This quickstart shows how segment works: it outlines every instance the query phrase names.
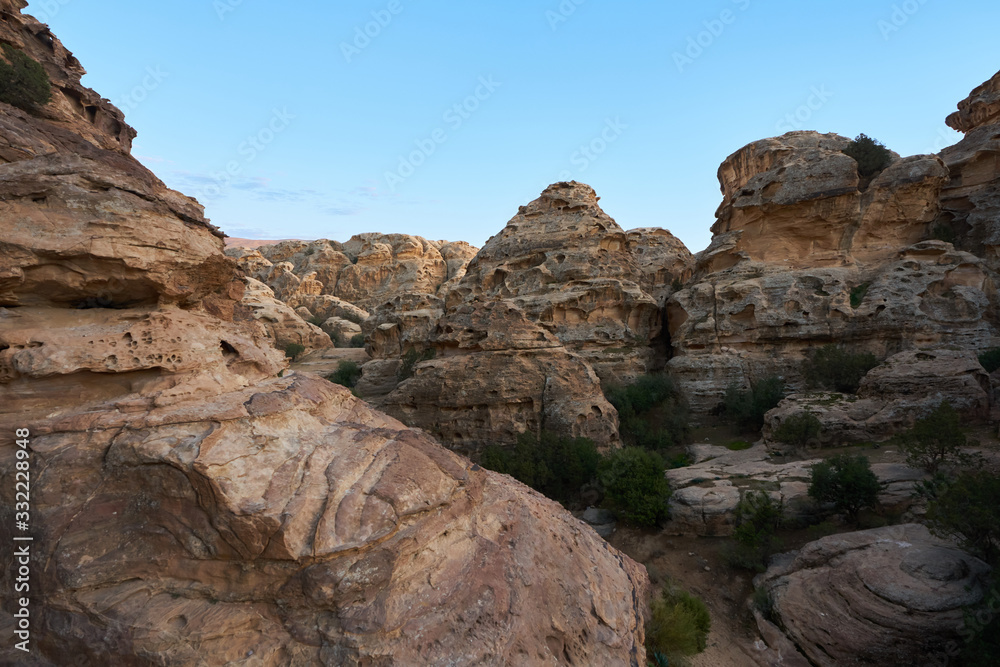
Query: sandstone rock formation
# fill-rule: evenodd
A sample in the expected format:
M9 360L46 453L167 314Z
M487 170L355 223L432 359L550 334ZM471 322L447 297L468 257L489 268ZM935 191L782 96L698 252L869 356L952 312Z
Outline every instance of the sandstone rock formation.
M25 3L0 0L0 39L21 44L49 69L61 95L37 117L0 104L0 246L0 431L31 430L32 652L28 657L5 643L0 652L3 664L52 665L154 664L365 665L645 664L642 620L648 581L645 571L555 504L504 476L482 470L351 396L348 391L306 373L279 374L287 364L243 301L245 286L196 202L169 190L130 156L120 112L79 86L79 66L37 21L19 13ZM0 469L13 470L16 447L8 437L0 446ZM11 600L6 596L0 632L12 637ZM77 113L70 92L98 109ZM13 507L13 484L0 490L3 507ZM3 568L0 585L12 591L12 569Z
M486 444L513 443L520 432L550 430L568 435L591 437L603 446L617 446L617 412L604 398L600 382L626 382L665 363L666 343L661 337L662 302L643 290L645 284L662 298L691 272L690 253L666 230L636 230L627 234L601 208L591 187L574 182L551 185L537 200L522 208L501 233L491 238L467 267L465 276L440 295L406 293L384 303L364 325L368 346L376 360L367 365L358 392L408 424L431 430L451 447L472 453ZM407 356L412 367L400 371Z
M951 178L942 193L942 213L938 223L953 232L959 246L985 258L989 266L995 271L1000 270L1000 229L996 223L1000 215L1000 124L1000 72L971 93L969 98L959 103L959 111L948 118L947 124L966 135L959 143L942 151L941 156L949 168Z
M824 428L816 440L817 445L840 445L850 443L883 441L907 428L946 401L969 418L985 418L989 415L992 391L989 377L973 353L956 349L937 348L909 350L893 356L863 377L857 396L828 392L791 394L765 416L764 437L772 449L781 450L788 448L774 440L773 434L785 419L803 413L814 414Z
M764 638L786 636L813 665L828 667L850 664L906 665L939 664L949 640L959 640L958 631L963 625L962 609L983 599L988 565L933 536L923 525L907 524L827 537L809 544L791 558L780 558L754 583L770 593L782 630L758 616Z
M228 255L235 258L249 275L269 285L280 299L292 305L299 305L299 300L320 295L336 297L364 309L374 308L395 296L406 293L436 294L445 283L460 279L464 274L465 267L475 254L477 249L464 242L429 241L412 235L367 233L354 236L345 243L323 240L311 242L288 241L256 248L233 247L226 251Z
M306 321L298 311L294 311L287 305L276 299L272 290L262 283L251 278L245 278L246 289L241 303L249 308L255 319L262 323L269 336L274 342L276 348L283 350L290 344L301 344L307 352L333 347L330 332Z
M668 533L678 535L721 536L732 535L736 527L736 508L749 492L765 492L780 509L788 526L804 526L819 520L828 508L819 506L808 494L812 467L823 459L800 460L787 463L774 463L764 445L759 445L743 451L731 451L722 446L698 445L693 447L698 460L691 466L670 470L666 474L673 490L670 502L671 521L664 527ZM878 498L883 509L900 514L912 504L915 484L925 478L924 472L899 463L876 463L870 466L883 485Z
M804 131L750 144L724 161L719 173L724 199L717 215L712 246L698 255L694 278L667 302L667 323L674 354L669 367L685 389L696 415L713 409L730 383L743 387L769 375L782 375L794 387L801 386L800 365L808 351L834 341L884 357L915 346L950 345L977 352L995 345L999 335L991 316L996 284L990 267L975 255L954 249L950 243L928 239L942 214L941 196L949 174L936 155L897 159L862 191L854 160L841 152L848 142L842 137Z

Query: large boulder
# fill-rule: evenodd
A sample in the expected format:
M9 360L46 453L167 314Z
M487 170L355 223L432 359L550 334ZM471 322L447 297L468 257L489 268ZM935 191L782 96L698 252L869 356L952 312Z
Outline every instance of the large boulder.
M963 609L984 599L988 565L933 536L923 525L909 524L830 536L811 543L789 557L779 557L754 584L772 596L774 613L782 629L759 617L763 637L786 637L814 666L829 667L850 664L900 665L939 664L950 641L959 641L958 630L963 627Z
M194 201L167 189L127 153L133 134L114 108L78 84L82 69L40 23L19 13L25 3L0 0L0 40L25 47L58 84L54 101L34 116L0 103L0 307L0 431L30 430L31 527L30 654L3 643L0 663L39 666L245 664L262 666L412 664L490 665L645 664L643 616L649 581L643 568L615 550L561 507L505 476L485 471L315 375L290 371L250 309L235 261L223 256L223 241ZM0 449L0 469L14 470L16 446L8 439ZM0 635L13 637L14 617L0 614ZM14 508L13 484L0 488L0 504ZM5 590L14 590L11 568L0 574Z

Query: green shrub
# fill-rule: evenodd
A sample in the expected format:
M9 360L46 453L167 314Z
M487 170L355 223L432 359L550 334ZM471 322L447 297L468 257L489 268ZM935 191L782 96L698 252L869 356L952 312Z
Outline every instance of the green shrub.
M816 350L804 361L802 370L805 380L810 387L821 387L842 393L856 393L863 377L872 369L879 365L879 361L875 355L865 352L853 352L841 346L830 344Z
M422 351L418 351L414 348L410 348L402 357L401 363L397 373L397 378L401 381L411 378L414 374L416 364L421 362L430 360L435 358L437 351L433 348L427 348Z
M749 449L754 445L748 441L742 440L733 440L725 444L725 447L731 451L744 451Z
M350 388L355 388L362 375L362 370L358 364L352 361L340 361L337 370L326 378L332 382Z
M871 286L871 282L866 282L852 288L850 292L850 303L852 308L856 309L861 306Z
M735 514L736 518L736 527L733 537L735 544L722 552L723 557L730 566L759 572L763 572L774 549L775 534L782 521L782 507L774 501L768 493L761 491L748 491L737 506Z
M724 413L727 417L735 422L738 427L745 431L752 432L759 432L764 423L764 415L770 410L777 406L783 398L785 385L784 380L771 376L755 384L748 390L742 390L734 384L727 389L723 404Z
M933 532L939 536L957 538L964 549L995 566L999 566L1000 546L1000 477L981 469L961 473L953 482L942 485L943 489L929 503L926 518Z
M354 348L361 348L365 347L365 337L363 333L352 336L349 343L349 347Z
M682 590L665 588L659 597L654 600L651 605L652 614L646 629L646 641L647 653L655 659L657 653L669 660L673 660L682 656L689 656L703 651L707 643L707 637L711 627L711 618L707 607L702 600Z
M581 487L595 479L601 457L594 442L590 439L562 437L544 430L539 438L529 433L521 433L513 450L490 446L484 449L480 463L485 468L510 475L547 496L564 504L569 504L579 497Z
M664 474L665 466L663 459L657 453L638 447L628 447L613 452L604 458L599 465L599 479L605 490L607 499L623 521L639 526L654 526L669 516L668 502L671 491Z
M816 416L808 412L802 412L786 418L774 432L774 436L779 442L798 447L804 447L811 441L818 437L822 431L822 424Z
M7 103L32 113L49 102L51 98L51 86L48 75L42 66L22 51L8 44L3 44L2 49L4 59L0 59L0 101Z
M858 171L863 183L870 183L877 175L891 164L893 160L891 152L882 143L861 133L857 138L853 140L843 152L854 159L858 164Z
M307 321L311 324L320 328L325 322L321 317L317 316L313 316Z
M295 361L306 349L304 345L297 343L289 343L284 348L284 352L287 358Z
M857 524L859 514L862 509L875 507L878 502L878 496L881 486L877 476L871 471L869 458L862 456L853 457L842 453L812 467L811 481L808 493L815 500L822 503L833 503L836 511L845 514L853 523Z
M962 450L970 444L961 427L961 416L946 400L927 417L916 421L914 426L894 439L897 444L906 455L907 463L915 467L920 467L932 475L937 473L941 466L956 463L971 464L974 460Z
M978 359L982 366L988 373L992 373L998 369L1000 369L1000 348L992 348L979 355Z
M608 400L618 410L621 438L626 445L644 447L650 449L662 449L686 443L690 434L687 403L675 382L666 375L646 375L639 378L632 384L622 387L611 387L606 390Z

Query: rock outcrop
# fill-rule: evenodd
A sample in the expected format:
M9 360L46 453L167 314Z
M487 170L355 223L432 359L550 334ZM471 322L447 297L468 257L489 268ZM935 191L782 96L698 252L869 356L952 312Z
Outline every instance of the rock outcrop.
M298 312L275 298L273 291L264 284L252 278L245 278L246 288L242 302L264 327L277 349L284 350L288 345L295 344L302 345L307 353L332 347L331 333L306 321Z
M800 364L810 350L834 341L884 357L916 346L949 345L978 352L995 345L999 335L990 315L995 297L993 273L985 261L948 243L929 239L943 212L941 201L949 172L940 158L926 155L896 160L863 189L854 160L841 152L848 141L836 135L797 132L751 144L728 158L718 172L724 199L717 215L712 246L698 255L694 278L667 302L667 324L674 355L669 366L688 394L696 416L716 407L729 384L745 387L768 375L782 375L795 389L801 386Z
M78 84L81 69L40 23L18 12L24 3L0 0L0 40L25 44L60 86L99 108L79 115L60 96L37 117L0 104L0 248L0 430L29 429L31 457L31 652L27 657L7 643L0 650L3 664L50 665L162 664L367 665L644 664L643 615L648 583L646 572L557 505L505 476L485 471L351 396L350 392L307 373L285 373L287 363L243 301L246 286L196 202L168 189L127 154L128 128L109 129L122 115ZM8 437L0 446L0 469L13 470L16 446ZM4 597L0 633L13 637L12 598ZM14 508L13 484L0 490L3 507ZM13 591L12 569L3 569L0 585Z
M665 363L666 343L662 335L662 302L675 280L682 280L691 272L690 253L666 230L636 230L627 234L601 208L591 187L574 182L551 185L537 200L522 208L501 233L491 238L466 268L466 275L441 295L403 294L382 305L364 325L368 346L376 360L367 365L358 392L406 423L430 430L450 446L470 454L487 444L512 444L520 432L550 430L566 435L591 437L602 446L618 446L617 413L604 397L601 382L626 382ZM660 300L643 290L643 285L656 286L661 279L667 283L654 289Z
M437 294L445 283L459 280L477 249L464 242L430 241L412 235L367 233L354 236L345 243L323 240L310 242L287 241L254 249L234 247L227 250L228 255L235 258L249 275L269 285L280 299L293 306L319 295L335 297L367 310L377 307L394 297L406 293Z
M949 641L959 641L958 630L963 627L963 608L983 600L986 590L985 582L989 566L935 537L922 525L908 524L827 537L811 543L790 557L780 557L754 584L770 593L781 629L758 616L763 637L787 637L812 664L822 667L850 664L907 665L940 664Z
M955 237L958 246L985 258L993 271L1000 271L1000 229L996 222L1000 216L1000 120L1000 72L971 93L969 98L959 103L959 111L948 118L948 124L966 135L959 143L942 151L941 156L949 168L951 178L942 192L942 213L938 223Z
M749 492L765 492L781 512L787 526L805 526L820 520L830 509L817 504L808 494L812 467L823 459L800 460L786 463L777 463L772 460L769 451L761 444L742 451L731 451L724 447L701 444L692 447L698 460L694 465L667 471L666 476L673 490L670 502L670 521L665 527L666 533L680 535L721 536L732 535L737 525L737 507ZM900 463L875 463L870 467L882 484L879 501L882 508L891 512L901 513L912 505L915 485L926 477L923 472Z
M956 349L938 348L909 350L892 356L865 376L856 395L822 392L791 394L765 416L764 437L772 449L781 450L789 448L774 440L773 433L787 418L804 413L813 414L822 425L822 431L815 440L816 445L839 445L864 442L881 442L910 427L918 419L925 417L945 401L971 419L983 419L989 416L992 391L990 379L973 353Z

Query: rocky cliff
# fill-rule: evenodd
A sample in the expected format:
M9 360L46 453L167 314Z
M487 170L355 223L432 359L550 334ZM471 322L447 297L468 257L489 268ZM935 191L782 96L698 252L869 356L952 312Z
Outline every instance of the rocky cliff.
M0 103L0 431L31 430L31 654L4 644L0 662L30 665L194 664L319 665L645 664L642 617L648 579L644 570L556 505L506 477L484 471L315 375L291 373L244 299L246 286L196 202L169 189L128 155L131 132L118 111L79 84L80 66L41 24L19 12L24 3L1 1L0 40L23 48L46 67L58 93L37 117ZM0 446L0 469L12 480L16 447L9 437ZM12 599L6 596L0 634L13 637ZM5 508L14 507L12 483L0 491ZM11 568L3 568L0 585L12 591Z
M793 386L801 386L800 362L810 350L834 342L884 357L916 346L951 345L978 352L995 345L999 337L992 315L996 298L994 274L987 261L934 238L949 196L949 170L940 156L898 157L865 188L854 160L841 152L849 142L843 137L798 131L778 138L756 142L730 156L718 171L723 194L711 246L698 255L694 278L667 303L668 327L674 354L669 366L684 386L695 410L703 414L715 406L730 383L744 387L767 375L783 375Z

